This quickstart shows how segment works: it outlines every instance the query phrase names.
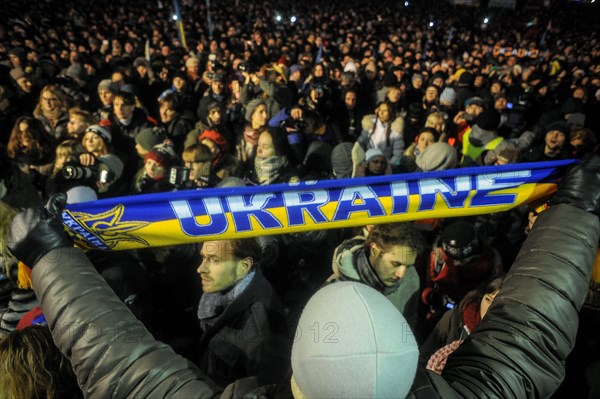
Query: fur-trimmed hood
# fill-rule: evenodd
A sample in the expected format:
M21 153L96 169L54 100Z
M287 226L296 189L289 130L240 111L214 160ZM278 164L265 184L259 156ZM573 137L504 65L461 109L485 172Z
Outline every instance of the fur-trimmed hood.
M363 131L371 132L375 125L377 118L375 114L364 115L361 122ZM397 116L394 120L391 125L391 129L396 132L402 134L404 129L404 120L401 116Z

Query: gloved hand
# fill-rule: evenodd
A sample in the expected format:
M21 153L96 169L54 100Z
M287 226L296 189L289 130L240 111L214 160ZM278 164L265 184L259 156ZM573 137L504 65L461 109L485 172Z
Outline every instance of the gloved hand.
M58 193L51 197L44 208L40 206L27 209L16 215L12 222L8 247L15 257L29 267L33 268L40 259L49 252L54 249L62 247L73 247L73 242L65 232L61 217L62 211L66 205L67 195L63 193Z
M557 191L550 199L550 205L564 204L568 204L595 214L600 216L600 156L596 154L590 154L583 158L583 161L569 170L563 178L558 187Z

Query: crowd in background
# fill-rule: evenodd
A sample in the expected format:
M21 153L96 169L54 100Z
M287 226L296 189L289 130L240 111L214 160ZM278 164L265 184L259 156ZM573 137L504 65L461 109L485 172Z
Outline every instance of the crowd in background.
M67 0L60 3L4 4L0 35L0 191L3 241L15 210L49 199L53 193L66 192L70 203L137 194L238 185L263 185L309 180L332 179L579 158L598 151L600 128L600 48L596 6L543 10L534 14L452 7L444 3L364 2L214 2L208 14L205 3L180 1L185 37L179 35L169 2ZM415 263L419 296L412 315L405 314L421 346L422 362L440 371L448 354L481 320L517 254L540 209L525 207L502 213L455 220L426 220L413 223L424 243ZM155 336L186 356L192 353L201 330L198 306L202 292L196 271L200 252L195 245L116 252L88 251L89 259L118 295ZM260 238L262 272L283 301L291 332L305 303L320 286L344 273L331 264L346 239L369 236L370 226L358 231L332 230ZM0 275L0 330L3 335L12 332L23 315L38 305L32 290L16 285L18 267L3 247L4 272ZM587 336L598 326L598 297L581 315L580 348L567 363L568 384L579 384L584 368L594 360L590 346L598 344Z

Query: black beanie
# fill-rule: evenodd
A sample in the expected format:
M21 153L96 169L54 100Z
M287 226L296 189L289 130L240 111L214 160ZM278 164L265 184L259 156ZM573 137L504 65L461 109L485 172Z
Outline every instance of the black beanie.
M566 123L561 121L557 121L548 125L546 129L546 134L551 131L556 130L562 133L567 137L569 137L570 131L569 125Z
M442 246L446 254L452 258L457 259L463 259L479 252L479 242L477 232L475 228L471 223L464 221L456 221L445 227L442 232L441 237Z
M500 115L497 111L493 110L485 110L475 118L474 122L482 129L492 131L496 130L500 122Z
M389 72L384 75L383 79L383 83L384 87L394 87L398 86L398 80L395 74Z

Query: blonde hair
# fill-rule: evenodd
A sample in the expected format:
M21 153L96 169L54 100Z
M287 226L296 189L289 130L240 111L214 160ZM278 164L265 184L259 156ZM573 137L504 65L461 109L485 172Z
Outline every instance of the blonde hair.
M205 145L200 143L196 143L188 147L184 150L182 154L182 158L184 162L207 162L213 160L212 154L209 148Z
M68 139L58 144L55 150L55 159L58 159L60 157L64 157L68 160L70 157L71 159L76 158L78 159L79 155L86 152L81 142L77 140L72 139ZM60 172L60 169L56 169L56 163L52 172L51 176L54 177Z
M69 118L72 118L77 119L82 122L86 124L86 128L88 126L96 123L96 118L90 113L78 107L73 107L68 110L69 115Z
M29 398L43 398L52 399L83 397L82 393L77 384L76 378L68 361L55 345L48 328L39 326L31 326L19 331L14 331L0 341L0 397L12 399Z
M439 129L438 134L446 133L445 132L445 120L442 114L438 112L432 112L427 116L424 127L431 128L438 130L437 126L440 125L442 129Z
M59 100L61 104L60 107L61 113L67 112L68 108L68 104L67 98L62 89L57 85L50 84L45 86L40 93L38 103L35 108L33 115L41 115L42 111L41 110L42 99L44 94L48 92L54 94Z

